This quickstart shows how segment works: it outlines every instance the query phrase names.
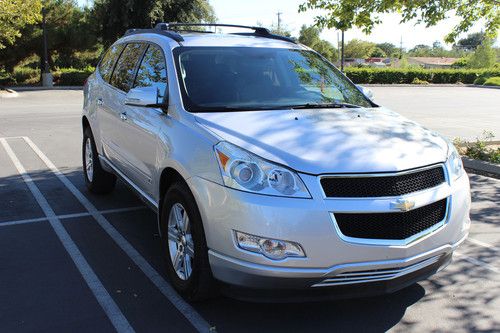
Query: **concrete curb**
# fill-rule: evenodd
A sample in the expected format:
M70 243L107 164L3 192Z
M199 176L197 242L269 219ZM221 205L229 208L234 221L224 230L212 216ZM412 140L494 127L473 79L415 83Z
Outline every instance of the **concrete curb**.
M84 86L55 86L51 87L33 86L27 86L25 87L21 86L19 87L11 87L9 88L10 90L22 92L23 91L34 91L53 90L82 90Z
M463 164L465 169L470 171L476 173L494 178L500 179L500 165L478 160L471 159L466 157L462 157Z

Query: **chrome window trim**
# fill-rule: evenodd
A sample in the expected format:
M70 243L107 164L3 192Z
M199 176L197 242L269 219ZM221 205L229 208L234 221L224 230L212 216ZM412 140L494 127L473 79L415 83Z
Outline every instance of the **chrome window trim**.
M336 232L340 239L348 243L360 245L388 246L405 247L410 244L414 243L436 232L445 226L448 222L449 218L449 214L451 202L451 195L446 198L446 206L445 215L444 219L434 225L433 226L405 239L400 240L382 239L375 239L359 238L347 236L342 233L338 225L334 215L334 212L330 212L330 217L335 228ZM440 200L438 200L427 204L429 205ZM389 213L398 213L393 211ZM370 214L369 212L364 212Z
M324 200L342 200L346 199L351 200L355 199L359 200L368 199L366 200L389 199L399 198L401 197L433 190L441 186L445 183L449 183L449 177L444 163L438 163L419 168L395 172L366 173L331 174L319 175L317 178L317 183L321 190L322 196ZM420 191L412 192L397 196L388 196L366 197L327 197L322 185L321 180L325 178L364 178L387 177L391 177L414 173L424 171L437 167L439 166L443 169L445 181L442 183L434 187L421 190Z

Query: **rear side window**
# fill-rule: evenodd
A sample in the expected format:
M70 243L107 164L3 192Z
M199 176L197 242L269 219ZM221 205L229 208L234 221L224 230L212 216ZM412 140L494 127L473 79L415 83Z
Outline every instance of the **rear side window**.
M118 61L113 72L111 79L110 84L121 90L125 92L129 91L132 85L137 68L137 64L143 53L146 44L136 43L127 44Z
M117 44L108 49L108 50L104 56L99 64L98 69L101 75L105 81L109 82L113 69L113 67L117 59L124 47L124 45L122 44Z
M161 96L164 97L167 84L167 75L165 59L162 51L157 45L150 45L147 50L144 56L140 66L135 80L134 87L148 87L152 86L157 88Z

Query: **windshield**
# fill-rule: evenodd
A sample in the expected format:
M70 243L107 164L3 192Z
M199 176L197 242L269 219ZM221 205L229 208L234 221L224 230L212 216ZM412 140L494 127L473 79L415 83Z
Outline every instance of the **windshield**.
M174 50L174 54L185 108L192 112L272 109L326 105L371 107L372 105L359 90L340 73L336 68L314 52L305 50L292 49L236 47L179 47Z

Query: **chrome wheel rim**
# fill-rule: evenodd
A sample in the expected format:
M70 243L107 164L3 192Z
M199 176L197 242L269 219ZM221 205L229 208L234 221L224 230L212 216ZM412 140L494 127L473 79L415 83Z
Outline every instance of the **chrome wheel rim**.
M168 243L171 262L174 269L179 278L183 280L188 280L192 273L192 267L194 255L194 246L191 231L190 221L187 212L180 203L175 203L170 210L168 221Z
M85 166L87 178L91 183L93 179L93 159L92 144L90 138L87 138L85 146L85 155L84 153L85 159Z

